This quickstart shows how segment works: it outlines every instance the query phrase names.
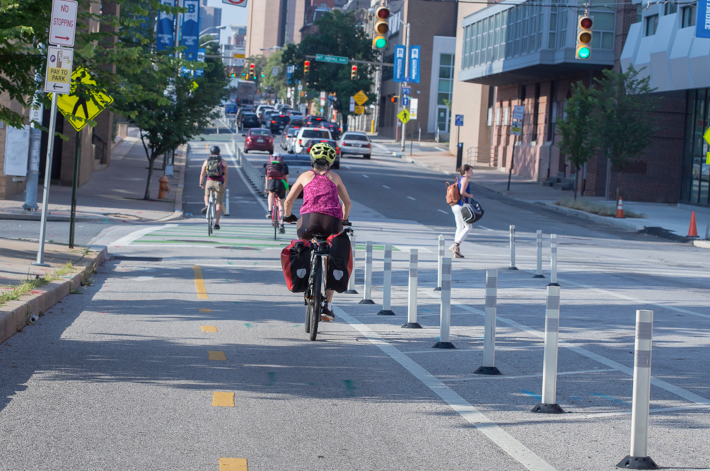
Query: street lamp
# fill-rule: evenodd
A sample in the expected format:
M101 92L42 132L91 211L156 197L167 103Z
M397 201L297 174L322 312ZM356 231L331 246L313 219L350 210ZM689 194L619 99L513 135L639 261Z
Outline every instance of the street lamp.
M213 26L207 28L201 32L200 31L200 36L202 36L205 32L210 30L211 29L222 30L228 27L226 26L228 25L223 25L225 26L221 26L217 27Z

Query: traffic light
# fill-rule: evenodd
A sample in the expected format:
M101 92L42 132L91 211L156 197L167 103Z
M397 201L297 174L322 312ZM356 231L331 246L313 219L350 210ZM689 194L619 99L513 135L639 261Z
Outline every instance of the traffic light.
M304 75L307 76L310 72L310 61L306 60L305 62L304 60Z
M583 16L579 16L578 21L577 36L576 59L589 59L591 55L591 44L593 36L592 27L593 29L593 17L585 15Z
M255 69L255 64L250 64L250 75L252 80L256 80Z
M261 77L261 78L265 78L265 76L262 72Z
M375 14L376 18L376 22L374 28L374 36L372 44L372 49L382 50L386 49L388 45L389 23L390 12L389 7L378 7Z
M353 65L351 69L351 79L357 79L357 65Z
M230 75L231 78L234 78L236 75L233 71Z
M397 95L391 97L391 102L395 104L399 103L399 96L395 96Z

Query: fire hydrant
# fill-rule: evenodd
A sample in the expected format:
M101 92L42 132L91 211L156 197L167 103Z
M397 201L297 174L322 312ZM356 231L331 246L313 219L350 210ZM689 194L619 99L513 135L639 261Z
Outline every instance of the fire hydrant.
M159 179L160 185L158 199L164 199L167 197L167 193L170 191L170 187L168 185L168 177L164 175Z

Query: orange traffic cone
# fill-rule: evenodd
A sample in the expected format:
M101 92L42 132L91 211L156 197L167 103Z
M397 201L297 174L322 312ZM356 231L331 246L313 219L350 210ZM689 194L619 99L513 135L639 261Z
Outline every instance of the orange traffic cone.
M619 218L624 218L623 204L622 197L619 197L617 208L616 216L614 217Z
M696 223L695 213L693 210L691 217L689 229L687 237L692 237L697 238L698 236L697 232Z

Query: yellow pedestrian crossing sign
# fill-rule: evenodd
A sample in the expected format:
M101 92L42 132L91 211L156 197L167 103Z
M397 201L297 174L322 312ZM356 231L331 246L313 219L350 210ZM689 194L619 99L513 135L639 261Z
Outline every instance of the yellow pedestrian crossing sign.
M357 105L361 106L366 102L368 101L368 97L362 90L353 96L353 97Z
M405 124L410 120L410 114L409 112L405 107L397 116L402 123Z
M77 132L81 131L88 123L88 121L93 119L115 100L103 92L93 92L90 100L74 95L77 81L89 85L97 85L85 69L79 67L72 75L72 89L71 94L58 96L57 105L59 109L68 121Z

